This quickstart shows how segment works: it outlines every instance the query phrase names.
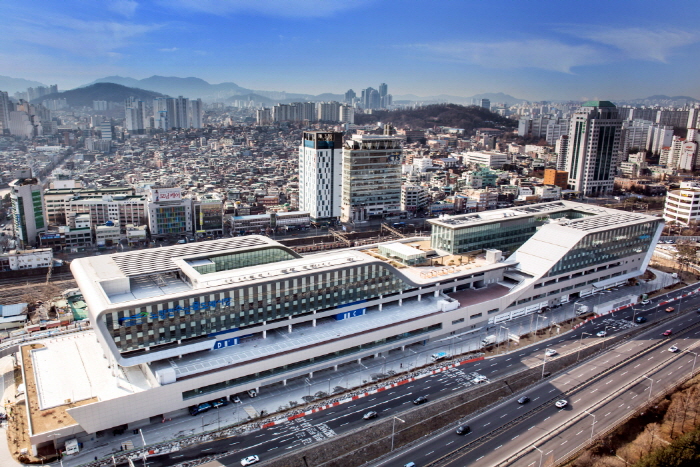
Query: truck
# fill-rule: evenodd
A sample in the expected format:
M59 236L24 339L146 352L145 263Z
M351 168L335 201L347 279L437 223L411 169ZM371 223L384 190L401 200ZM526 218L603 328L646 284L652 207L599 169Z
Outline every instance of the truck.
M482 347L485 347L496 343L497 337L496 339L496 335L488 335L483 339L481 343Z
M448 354L445 352L439 352L432 355L431 356L432 361L436 362L448 358Z
M590 311L590 307L587 305L578 305L577 309L576 310L576 315L582 315L587 313Z

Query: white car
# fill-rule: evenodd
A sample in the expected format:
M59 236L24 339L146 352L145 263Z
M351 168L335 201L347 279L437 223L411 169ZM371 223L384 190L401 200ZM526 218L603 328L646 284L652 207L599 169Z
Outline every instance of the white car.
M246 466L254 464L260 461L259 457L257 455L253 455L245 458L240 461L242 462L240 462L242 466Z
M551 357L556 355L558 354L556 350L552 349L548 349L545 351L545 355L548 357Z
M558 400L555 404L556 407L561 409L562 408L566 407L568 405L568 401L563 399L562 400Z
M471 381L474 384L478 384L487 382L487 378L485 376L481 375L480 375L476 377Z
M607 333L606 331L600 331L595 335L598 337L606 337Z
M675 345L672 345L668 350L673 353L679 352L679 348Z
M641 303L641 304L646 305L650 303L650 300L648 299L644 299L646 300L642 300Z

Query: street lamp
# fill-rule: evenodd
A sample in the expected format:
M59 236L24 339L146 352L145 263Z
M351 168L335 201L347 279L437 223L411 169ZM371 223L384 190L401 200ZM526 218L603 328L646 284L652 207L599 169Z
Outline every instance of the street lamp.
M550 317L538 315L535 321L535 337L537 336L538 326L538 320L541 319L546 320Z
M544 454L542 450L538 448L534 445L532 447L538 451L540 452L540 458L539 467L543 466L542 465L543 458L543 454Z
M546 361L547 354L547 350L549 346L548 345L545 349L543 360L542 370L541 374L541 378L544 378L545 365Z
M394 447L395 424L395 421L398 420L403 423L405 423L405 421L401 419L396 416L393 416L392 430L391 445L391 451L393 451Z
M145 439L141 428L139 428L139 433L142 439L143 447L143 457L144 467L146 466L146 462L147 454Z
M608 325L606 325L604 328L605 336L603 338L602 343L603 343L602 347L603 351L605 349L605 345L607 334L607 328L612 326Z
M694 359L693 366L691 370L690 376L692 377L692 375L693 375L696 362L698 355L698 354L687 349L685 351L689 353L695 354L693 355L695 356Z
M587 334L588 335L592 335L592 333L582 332L581 337L579 343L579 349L577 353L577 362L578 362L580 354L581 349L582 341L583 336Z
M593 439L594 430L594 428L596 421L596 416L588 411L589 410L584 410L588 415L592 416L594 420L593 420L591 432L590 441L591 443Z
M652 392L653 383L654 381L649 377L645 375L643 375L643 377L650 380L651 382L649 390L649 395L648 400L650 400Z

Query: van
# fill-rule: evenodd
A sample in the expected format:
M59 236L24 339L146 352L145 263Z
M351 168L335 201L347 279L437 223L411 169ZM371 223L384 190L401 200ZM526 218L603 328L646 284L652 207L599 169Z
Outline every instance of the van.
M247 391L247 392L250 398L253 398L257 396L257 391L255 389L251 389Z

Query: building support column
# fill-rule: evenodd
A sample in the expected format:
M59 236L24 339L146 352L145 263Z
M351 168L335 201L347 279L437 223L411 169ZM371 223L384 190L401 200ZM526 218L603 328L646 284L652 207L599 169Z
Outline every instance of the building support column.
M292 324L289 324L288 327L288 333L292 333Z
M282 382L283 382L283 386L286 386L287 384L287 379L283 379Z

